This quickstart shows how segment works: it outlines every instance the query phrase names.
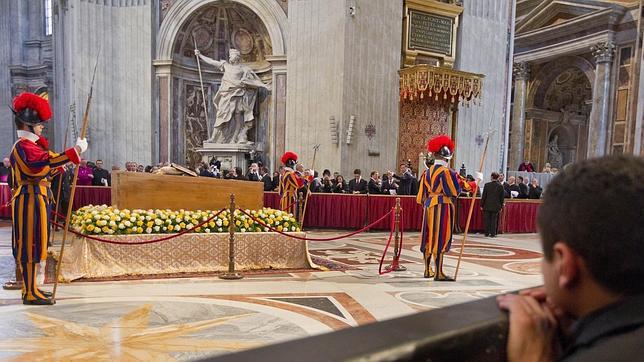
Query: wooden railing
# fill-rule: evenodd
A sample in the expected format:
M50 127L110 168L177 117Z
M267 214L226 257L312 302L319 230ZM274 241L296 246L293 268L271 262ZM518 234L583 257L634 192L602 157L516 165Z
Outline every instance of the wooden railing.
M507 338L507 315L499 310L494 297L420 313L321 335L286 342L203 360L228 362L259 361L405 361L506 361L505 351Z

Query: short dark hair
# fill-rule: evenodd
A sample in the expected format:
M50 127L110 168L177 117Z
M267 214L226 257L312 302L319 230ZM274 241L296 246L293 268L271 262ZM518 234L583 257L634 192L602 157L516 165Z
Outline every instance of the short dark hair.
M492 172L491 175L491 179L494 180L498 180L499 176L499 173L495 172Z
M522 181L525 179L521 176L517 176L517 179L521 181Z
M374 170L375 171L371 171L370 176L371 177L372 177L378 172Z
M353 173L356 174L361 175L361 170L359 169L355 169Z
M328 169L324 169L323 172L323 176L327 175L330 176L331 176L331 171Z
M630 295L644 293L644 250L642 246L642 235L644 235L644 222L642 218L644 201L644 158L622 155L586 160L575 164L559 173L549 184L539 211L537 221L546 260L553 260L553 245L557 242L563 242L576 252L585 262L594 280L605 288L617 293Z
M268 167L264 166L261 168L264 173L269 173L269 171Z

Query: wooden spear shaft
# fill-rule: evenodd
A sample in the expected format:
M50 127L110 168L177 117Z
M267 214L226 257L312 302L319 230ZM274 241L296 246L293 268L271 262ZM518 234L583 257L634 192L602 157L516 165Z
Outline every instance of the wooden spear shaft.
M57 224L58 220L58 215L60 211L61 202L60 199L62 187L65 175L65 171L63 170L60 175L60 180L57 188L57 192L55 200L56 206L54 217L54 224ZM67 149L68 136L69 130L69 126L71 119L67 123L65 136L64 138L63 149ZM50 245L54 233L52 231L49 235ZM56 230L55 226L53 230Z
M476 192L478 188L478 184L474 190L472 190L472 194L471 201L466 222L466 225L464 230L464 234L461 242L461 246L456 268L454 276L454 280L456 280L460 266L463 254L465 242L467 238L474 206L476 197ZM488 147L489 139L489 133L487 133L486 140L484 150L481 159L479 168L479 172L482 173L483 169L483 165L485 160Z
M202 71L201 69L199 56L195 54L196 59L198 68L198 71L201 88L205 118L206 122L206 126L208 137L209 140L211 136L210 125L208 121L208 115L207 106L204 87L202 76ZM196 50L197 48L196 39L195 39L193 34L193 40L195 47Z
M305 200L302 212L300 223L301 230L303 230L304 223L304 219L306 212L309 197L311 192L310 191L310 185L307 186L307 191ZM315 146L314 147L314 153L312 162L311 167L311 171L312 169L314 173L315 168L315 163L317 151L318 150L320 145L319 144ZM314 174L312 175L314 178Z
M74 172L66 215L63 233L63 237L56 270L56 274L52 294L52 300L55 301L60 275L61 267L63 260L65 244L68 236L68 232L71 220L73 203L75 195L79 170L79 166L76 166ZM93 88L98 62L98 58L100 54L100 49L97 56L89 93L83 117L83 121L80 138L84 139L86 135L89 122L89 114L91 102L93 94Z

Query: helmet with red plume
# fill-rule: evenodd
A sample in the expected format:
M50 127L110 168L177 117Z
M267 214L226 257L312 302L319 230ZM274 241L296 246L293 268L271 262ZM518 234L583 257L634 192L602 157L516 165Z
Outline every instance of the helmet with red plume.
M298 156L296 153L288 151L281 157L281 161L285 166L290 167L294 167L296 162L297 162Z
M47 121L51 118L52 114L49 102L45 99L33 93L23 92L14 99L12 110L15 116L18 121L29 126L33 126Z
M439 135L429 140L427 147L428 151L434 155L442 158L449 159L453 156L454 147L454 143L452 139L448 136L444 135Z

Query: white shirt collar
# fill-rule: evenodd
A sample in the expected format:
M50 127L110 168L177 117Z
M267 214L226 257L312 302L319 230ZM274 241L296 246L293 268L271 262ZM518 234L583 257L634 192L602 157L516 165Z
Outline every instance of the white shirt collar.
M434 164L435 164L443 166L448 167L448 165L447 161L438 159L436 159L434 160Z
M22 130L17 130L17 134L18 138L25 138L35 143L36 142L39 140L39 136L31 132Z

